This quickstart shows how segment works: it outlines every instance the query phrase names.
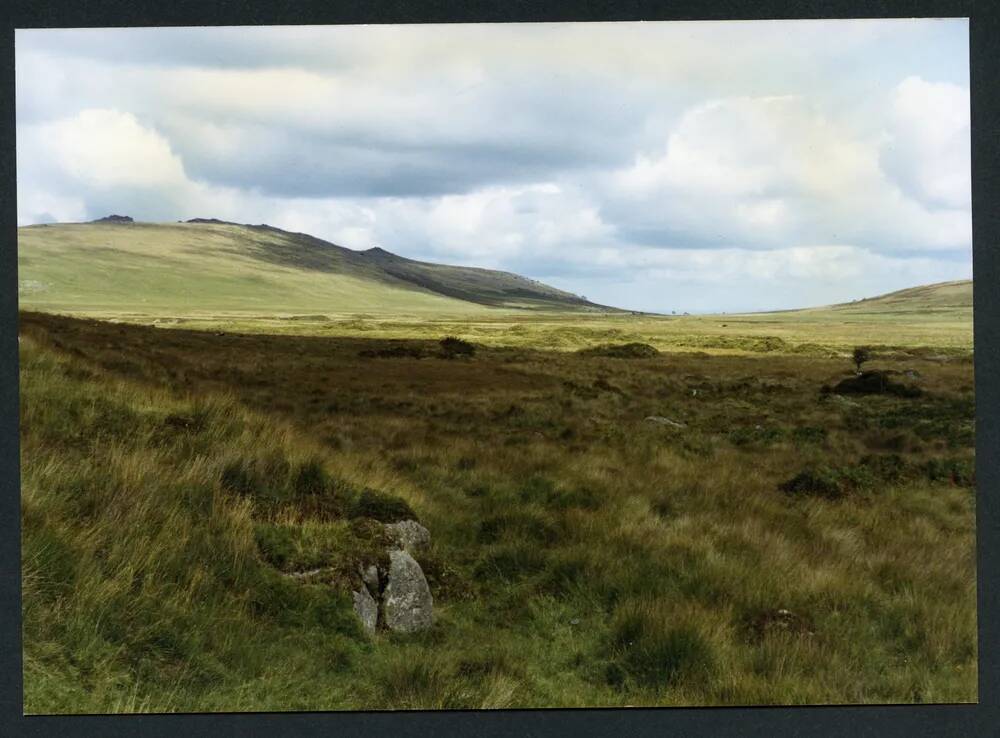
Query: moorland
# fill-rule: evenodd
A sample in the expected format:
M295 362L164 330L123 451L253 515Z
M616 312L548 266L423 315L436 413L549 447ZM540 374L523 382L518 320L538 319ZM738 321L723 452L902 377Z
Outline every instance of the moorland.
M660 316L615 310L513 275L411 262L381 251L367 256L282 230L214 223L37 225L19 232L24 674L26 712L176 711L949 702L976 700L975 493L971 282L933 285L839 306L756 315ZM434 597L434 627L414 634L363 631L350 604L356 568L381 556L380 522L417 518L433 536L420 562ZM867 345L878 391L854 387L853 348Z

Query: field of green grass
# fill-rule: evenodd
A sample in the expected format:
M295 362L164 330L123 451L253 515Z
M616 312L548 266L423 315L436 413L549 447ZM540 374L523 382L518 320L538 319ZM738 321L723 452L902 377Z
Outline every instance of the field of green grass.
M95 222L28 226L18 229L19 298L22 309L109 317L122 314L141 318L175 316L286 316L333 313L428 316L473 316L504 308L545 307L551 309L596 308L566 293L510 273L420 263L375 249L359 253L313 237L268 227L218 223L138 223L120 224Z
M397 313L314 307L275 312L134 310L124 291L118 303L86 308L121 323L24 312L20 317L25 696L26 712L174 711L955 702L976 701L974 407L970 301L925 314L897 304L765 315L668 318L487 310L421 316L411 301ZM351 609L348 581L357 564L379 555L378 528L358 501L366 489L390 506L405 503L432 533L432 549L420 558L435 599L436 624L424 634L363 633ZM874 346L871 366L921 390L919 395L840 396L823 390L854 374L847 353L862 342ZM474 357L442 358L437 340L451 333L475 342ZM641 341L662 351L615 359L599 346ZM326 582L298 581L281 575L322 566L333 572Z

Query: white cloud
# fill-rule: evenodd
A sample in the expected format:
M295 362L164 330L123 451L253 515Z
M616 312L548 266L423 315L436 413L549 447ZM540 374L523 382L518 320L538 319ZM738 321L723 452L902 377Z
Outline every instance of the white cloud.
M175 186L186 180L181 160L172 152L169 142L155 131L141 125L133 114L125 112L98 109L82 111L74 117L39 125L28 134L36 139L35 145L46 150L48 155L68 174L85 186L98 188Z
M926 158L912 146L910 152L925 180L955 196L955 207L941 208L907 196L880 168L881 138L863 136L846 123L820 111L801 96L753 98L741 97L711 101L688 110L668 136L665 151L659 155L640 155L632 167L620 171L613 180L607 211L613 221L634 232L641 241L670 248L690 246L734 246L763 248L806 242L851 243L893 251L969 249L972 217L961 205L968 197L968 182L958 174L940 180L936 177L967 170L968 156L952 143L967 141L968 131L950 123L905 129L925 143ZM900 84L889 97L894 108L912 109L912 89L929 87L913 77Z
M886 168L904 191L932 207L953 208L969 208L971 196L970 122L970 98L968 89L954 84L929 82L912 75L899 84L891 95L891 116L883 156Z

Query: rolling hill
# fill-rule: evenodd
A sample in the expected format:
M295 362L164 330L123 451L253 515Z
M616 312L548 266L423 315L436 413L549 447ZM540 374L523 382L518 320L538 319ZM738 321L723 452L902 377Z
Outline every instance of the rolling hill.
M852 302L834 305L822 309L845 313L916 313L927 314L944 312L971 311L973 307L973 280L957 280L913 287Z
M507 272L413 261L378 248L357 252L303 233L293 233L265 225L243 225L211 219L197 219L181 223L139 223L119 216L89 223L46 224L23 227L18 230L19 295L21 308L53 312L91 314L177 315L238 313L279 315L357 313L436 315L478 314L495 310L598 311L612 310L533 280Z

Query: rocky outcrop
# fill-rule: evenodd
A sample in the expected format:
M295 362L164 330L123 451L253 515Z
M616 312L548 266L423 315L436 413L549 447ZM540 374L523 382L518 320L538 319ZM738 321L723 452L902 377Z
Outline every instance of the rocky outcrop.
M367 632L374 633L380 625L395 632L410 633L429 628L433 623L433 600L424 572L414 556L428 549L430 542L430 532L414 520L405 520L383 526L392 547L388 550L389 566L387 572L382 566L372 563L359 565L357 571L360 583L357 591L352 592L355 611Z
M406 633L411 633L429 628L433 623L433 601L427 581L419 564L407 551L400 549L390 551L390 565L387 584L383 596L383 612L386 626L391 630Z
M412 555L426 550L430 543L430 533L425 527L413 520L404 520L396 523L387 524L385 528L391 540L399 547Z
M373 597L378 597L380 594L380 579L377 566L374 563L366 567L359 567L359 573L366 588Z
M94 223L101 223L122 224L133 223L133 217L114 214L91 221Z
M362 625L367 632L374 633L376 629L378 617L378 603L366 587L362 587L360 591L356 591L352 592L355 611L361 621Z

